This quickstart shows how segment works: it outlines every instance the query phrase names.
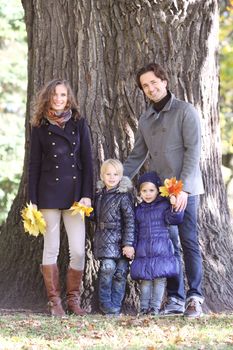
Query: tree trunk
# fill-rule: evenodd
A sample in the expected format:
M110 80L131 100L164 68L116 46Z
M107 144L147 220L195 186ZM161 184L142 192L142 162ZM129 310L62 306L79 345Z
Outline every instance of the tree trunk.
M0 236L0 275L1 307L25 307L40 308L45 302L45 293L39 268L41 260L43 239L31 237L23 233L20 212L26 201L29 139L29 117L32 113L30 106L36 92L45 82L56 77L61 77L69 80L78 98L81 114L86 116L91 129L96 177L98 179L100 163L106 158L115 157L123 161L129 153L133 146L138 117L145 108L145 99L135 83L135 73L142 65L155 60L166 68L170 77L170 89L179 97L194 104L200 112L203 131L202 167L206 193L201 200L199 231L204 263L204 291L207 308L215 312L233 309L233 282L229 277L233 275L232 234L224 184L222 179L218 108L218 70L217 63L218 9L217 0L161 0L157 1L143 0L76 0L72 1L22 0L25 11L29 50L28 67L28 96L26 126L25 164L19 191ZM84 282L83 304L96 311L96 288L98 264L93 260L92 249L92 234L93 228L88 225L87 249L87 259ZM134 308L138 301L137 291L134 283L130 282L125 300L125 308ZM68 262L67 242L63 229L62 246L60 257L61 273L63 282Z

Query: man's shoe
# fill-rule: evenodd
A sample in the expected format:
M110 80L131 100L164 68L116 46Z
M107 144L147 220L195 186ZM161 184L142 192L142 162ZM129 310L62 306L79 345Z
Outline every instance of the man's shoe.
M202 316L203 315L202 308L201 304L199 300L195 298L190 298L187 303L186 306L186 308L184 314L185 317L196 318L198 318Z
M184 312L184 303L181 301L177 301L173 299L169 298L167 303L165 304L164 308L160 311L160 315L167 316L178 315L182 315Z

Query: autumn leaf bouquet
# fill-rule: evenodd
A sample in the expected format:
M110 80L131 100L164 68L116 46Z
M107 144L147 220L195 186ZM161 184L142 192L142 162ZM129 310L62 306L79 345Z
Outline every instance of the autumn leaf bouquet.
M22 219L25 232L37 237L40 233L44 234L46 230L46 223L41 212L35 208L31 202L28 205L28 202L21 212Z
M176 198L178 194L182 191L183 185L182 181L181 180L177 180L176 177L172 177L174 178L166 179L165 178L164 185L159 187L160 195L163 197L170 197L170 200L171 204L175 204Z
M82 219L83 221L84 219L85 218L83 217L88 216L88 218L93 210L93 208L91 207L89 207L79 203L80 202L74 202L70 209L68 209L72 211L71 215L75 215L79 213L81 215Z

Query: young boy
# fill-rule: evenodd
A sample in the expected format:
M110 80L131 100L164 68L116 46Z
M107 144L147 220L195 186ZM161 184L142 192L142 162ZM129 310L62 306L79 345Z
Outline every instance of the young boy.
M119 315L121 309L122 303L125 293L126 282L129 266L129 258L133 257L134 253L133 242L134 244L134 208L133 199L131 194L132 184L129 178L123 176L123 166L120 161L113 159L108 159L102 164L100 174L101 180L97 185L97 193L95 199L94 205L96 228L94 239L94 252L95 258L100 260L99 279L99 308L105 314Z

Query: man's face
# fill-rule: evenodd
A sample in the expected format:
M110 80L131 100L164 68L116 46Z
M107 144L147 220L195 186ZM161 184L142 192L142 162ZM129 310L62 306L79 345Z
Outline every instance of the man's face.
M167 95L167 82L166 80L162 80L155 75L154 72L150 71L145 73L140 76L140 82L143 90L146 96L151 100L155 102L158 102Z

